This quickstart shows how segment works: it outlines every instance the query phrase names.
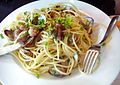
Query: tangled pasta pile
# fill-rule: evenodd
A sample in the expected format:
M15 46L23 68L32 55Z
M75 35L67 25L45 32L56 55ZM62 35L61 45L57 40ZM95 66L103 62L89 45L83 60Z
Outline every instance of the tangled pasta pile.
M93 25L94 23L92 18L80 12L76 7L69 3L56 3L58 4L54 4L47 8L37 9L32 10L34 11L29 11L23 12L18 15L16 19L9 27L11 29L6 29L5 28L4 33L8 39L9 43L9 44L20 43L22 46L18 49L12 52L12 55L20 62L24 69L38 77L43 74L48 73L54 76L59 77L70 75L74 69L79 68L86 52L91 45L95 43L96 39L92 37L93 30Z

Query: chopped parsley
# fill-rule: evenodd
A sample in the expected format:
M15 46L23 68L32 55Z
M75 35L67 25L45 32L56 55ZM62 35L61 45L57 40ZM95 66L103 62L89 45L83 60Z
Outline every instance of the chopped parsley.
M49 32L53 30L55 28L53 27L50 25L49 24L48 29Z
M57 17L56 19L55 17L55 22L62 24L64 23L64 18Z
M3 35L4 34L0 34L0 38L3 39L4 38Z
M28 11L26 11L25 10L24 15L27 15L28 13Z
M64 24L62 25L66 28L69 28L71 26L72 22L72 18L70 16L66 16L63 18L59 17L55 18L55 22L62 24Z
M43 8L39 11L45 12L46 8Z
M40 76L40 74L38 73L34 73L34 74L38 79Z
M41 27L45 27L45 20L43 19L39 19L38 21L38 25Z
M72 18L70 16L66 16L64 20L64 26L68 28L69 27L71 26L72 22Z

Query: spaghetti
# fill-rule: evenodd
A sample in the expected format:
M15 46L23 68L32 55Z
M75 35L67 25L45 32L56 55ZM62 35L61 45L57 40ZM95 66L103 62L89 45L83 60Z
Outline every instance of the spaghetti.
M69 75L73 72L72 71L80 66L83 58L84 58L84 55L90 46L95 43L96 39L91 36L94 29L93 25L94 23L92 18L82 13L76 7L69 3L59 3L52 5L48 8L36 9L30 12L30 11L23 12L19 14L14 22L8 27L11 29L5 29L4 32L10 42L15 43L20 43L22 44L21 48L17 49L17 50L12 52L12 54L21 64L25 70L37 76L38 77L42 74L48 73L54 76L61 77Z

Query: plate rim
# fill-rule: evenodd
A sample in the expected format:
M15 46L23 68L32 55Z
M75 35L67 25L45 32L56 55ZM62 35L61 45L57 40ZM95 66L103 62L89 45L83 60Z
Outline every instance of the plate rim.
M12 13L9 14L4 20L1 21L1 24L4 20L6 20L6 18L8 18L10 15L16 11L26 6L26 5L33 4L38 2L42 2L38 0L38 1L35 1L22 6L13 11ZM96 7L87 3L82 1L79 1L79 2L85 3L85 4L89 5L97 9L97 10L101 11L108 18L108 22L110 21L110 18L103 12L101 10L95 7ZM0 24L0 26L2 25ZM45 1L45 0L44 1ZM47 0L46 0L47 1ZM76 1L77 1L77 0Z

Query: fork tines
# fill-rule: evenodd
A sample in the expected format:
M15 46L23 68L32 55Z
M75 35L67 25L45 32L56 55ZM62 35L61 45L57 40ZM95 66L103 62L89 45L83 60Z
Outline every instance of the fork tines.
M88 74L92 73L94 66L96 62L97 58L99 54L99 51L94 49L89 49L86 54L83 62L83 72L87 74Z

